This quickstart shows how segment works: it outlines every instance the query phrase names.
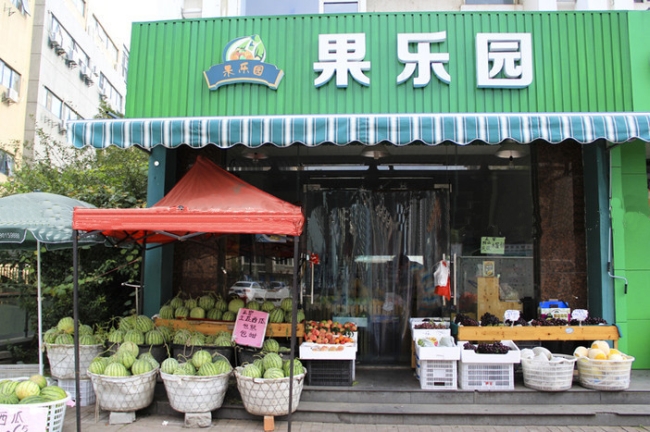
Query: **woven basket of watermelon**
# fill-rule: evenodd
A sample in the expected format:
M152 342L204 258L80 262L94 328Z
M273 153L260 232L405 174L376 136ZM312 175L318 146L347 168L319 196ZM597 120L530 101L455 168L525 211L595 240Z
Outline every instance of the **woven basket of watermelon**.
M62 344L49 344L45 344L52 377L59 379L75 379L75 364L74 345ZM104 344L98 344L94 345L79 345L79 370L84 371L88 368L92 360L104 350Z
M298 406L303 387L305 376L305 371L299 360L295 358L292 392L290 397L290 378L288 362L283 364L282 359L279 364L266 367L252 363L243 367L235 367L235 376L244 407L250 414L262 416L280 416L289 414L289 403L291 399L291 413L295 412ZM275 360L273 353L265 355L265 359L270 356ZM263 367L265 372L260 372Z
M161 372L161 376L164 383L170 404L173 409L182 413L205 413L213 411L221 407L223 403L232 371L228 371L219 375L204 376L196 375L197 376L168 374Z
M40 419L40 424L45 432L59 432L63 430L66 408L71 399L71 395L57 385L48 383L46 378L40 376L43 382L39 383L33 379L38 375L34 375L30 378L22 377L4 380L0 384L0 409L9 420L20 417L22 410L22 416L30 412L38 413L38 409L46 409L45 417ZM25 430L30 427L37 427L38 421L32 417L29 425L24 424L16 429Z
M135 375L119 376L100 375L95 373L87 372L92 381L97 401L101 409L114 412L130 412L145 408L151 404L153 400L156 381L159 369L157 368L144 373Z

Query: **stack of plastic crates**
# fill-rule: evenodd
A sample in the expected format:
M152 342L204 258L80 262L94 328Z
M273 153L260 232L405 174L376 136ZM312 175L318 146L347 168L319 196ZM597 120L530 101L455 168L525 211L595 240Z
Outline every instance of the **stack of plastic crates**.
M82 407L87 406L94 405L96 401L96 396L93 387L92 381L89 379L80 379L80 396L76 398L76 384L74 379L58 379L58 386L70 394L73 400Z
M419 379L421 388L427 390L457 390L457 363L460 358L460 351L457 346L449 347L421 347L416 342L416 377Z
M307 371L306 378L306 384L313 386L351 386L353 382L353 374L354 360L302 360Z
M495 391L510 390L514 390L514 365L520 363L521 358L519 349L512 341L504 340L502 344L510 347L510 351L504 354L489 354L477 353L473 350L469 349L464 349L464 345L468 342L457 342L461 350L461 358L459 366L459 380L460 388L464 390Z

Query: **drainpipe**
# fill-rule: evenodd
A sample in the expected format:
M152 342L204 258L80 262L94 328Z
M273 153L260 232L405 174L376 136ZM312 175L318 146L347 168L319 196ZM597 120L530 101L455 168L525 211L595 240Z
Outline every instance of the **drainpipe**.
M626 277L615 275L613 272L613 245L612 210L611 206L612 196L612 165L610 151L611 149L616 147L621 144L616 144L611 146L607 146L606 148L608 160L608 166L609 170L608 175L608 182L609 218L609 228L608 251L608 276L613 279L624 280L624 294L627 294L628 288L628 281Z

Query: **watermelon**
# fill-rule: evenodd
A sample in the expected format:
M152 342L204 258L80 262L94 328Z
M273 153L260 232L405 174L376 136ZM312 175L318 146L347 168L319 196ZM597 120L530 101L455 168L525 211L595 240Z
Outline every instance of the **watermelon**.
M118 324L118 328L125 331L132 330L136 328L136 322L137 316L135 315L129 315L131 316L121 317Z
M184 306L178 308L176 308L174 313L174 317L177 319L181 319L186 318L189 316L189 309Z
M193 298L188 298L190 299L185 300L184 305L188 310L190 310L198 306L198 300Z
M41 389L45 388L47 386L47 382L46 378L42 375L38 374L36 374L29 377L29 380L35 382L39 387Z
M15 393L16 386L19 384L19 381L11 380L5 380L0 383L0 394L5 395L10 395Z
M107 337L108 342L115 344L119 344L123 342L124 341L124 337L125 331L117 329L112 329L109 333Z
M196 306L190 310L189 315L192 318L197 319L201 319L205 318L206 313L204 309L198 306Z
M219 375L215 364L211 362L207 362L200 366L200 367L197 372L197 375L202 376L214 376Z
M65 399L67 397L67 393L61 387L54 385L43 388L40 393L40 396L48 401L53 401Z
M15 394L21 401L29 396L38 396L41 389L38 384L33 381L27 380L19 382L15 389Z
M167 358L162 362L160 367L162 372L168 374L173 374L175 370L175 369L179 367L179 362L174 358Z
M249 364L245 366L244 366L240 373L243 376L251 378L261 378L263 374L262 370L256 365L254 364Z
M297 310L297 321L300 322L304 321L305 317L304 311L302 309L298 309L300 310ZM285 315L285 323L291 323L292 321L292 312L287 312Z
M292 310L293 306L293 302L291 298L285 298L281 301L280 306L280 308L284 310L285 312L289 312Z
M231 322L235 321L236 317L236 313L234 313L230 311L227 311L223 313L222 318L223 321L227 321Z
M284 315L285 315L284 311L280 308L274 308L270 313L269 318L269 322L272 323L282 323L284 320Z
M140 354L138 357L139 360L145 360L149 362L152 366L153 369L156 369L160 367L160 364L151 353L147 352Z
M68 334L72 334L74 331L74 322L73 318L69 317L64 317L59 320L57 324L57 328L59 332L63 332Z
M80 324L79 327L79 335L92 335L94 332L91 326L84 324Z
M157 329L153 329L149 331L144 335L144 341L146 345L163 345L165 341L165 338L162 332Z
M88 367L88 372L99 375L103 375L106 367L107 362L106 364L103 360L96 360L97 358L92 361L91 362Z
M233 343L230 337L226 336L223 336L219 337L214 341L214 345L218 347L228 347L233 346Z
M175 309L170 305L165 305L160 308L159 313L160 318L165 319L174 319L174 311Z
M275 306L273 302L267 300L262 303L261 310L265 312L270 312L274 310L275 308Z
M127 368L121 363L117 362L114 362L108 365L107 365L104 371L103 375L107 376L118 377L124 377L129 376L129 372Z
M227 359L223 358L220 358L213 363L217 371L217 374L220 375L224 373L228 373L232 371L232 367L230 363Z
M191 360L192 364L198 369L206 363L212 363L212 356L208 351L204 350L198 350L193 353Z
M63 333L57 336L55 340L55 344L60 345L73 345L74 343L74 339L72 335L73 334Z
M262 351L267 352L271 352L278 353L280 347L279 343L274 339L270 338L265 340L262 347Z
M199 298L198 302L198 306L207 311L213 308L215 304L215 299L210 295L204 295Z
M187 341L190 337L191 336L191 332L189 330L185 329L179 329L179 330L175 332L172 340L174 344L185 345Z
M247 303L246 304L246 308L250 310L261 310L261 306L260 302L252 300Z
M137 359L132 365L131 367L131 371L133 375L141 375L151 371L154 369L152 365L148 360L144 359Z
M39 395L31 395L29 396L24 398L20 400L19 404L39 404L48 402L49 401Z
M264 372L263 378L266 379L275 379L284 378L284 374L282 370L283 369L273 367L268 369Z
M11 394L0 394L0 404L4 405L5 404L18 404L20 401L17 396L13 393Z
M89 346L90 345L96 345L97 343L97 339L96 337L92 335L85 334L79 336L79 345Z
M55 340L59 333L59 330L56 328L52 328L43 333L43 341L47 344L54 344Z
M135 319L135 329L143 333L145 333L153 329L154 329L155 325L152 319L145 315L138 315Z
M184 302L182 298L180 296L180 294L179 294L170 301L170 306L175 309L179 308L184 306Z
M228 311L232 312L235 316L238 313L239 309L243 308L245 305L244 300L243 300L239 298L233 298L228 304Z
M139 349L138 345L133 342L127 341L126 341L121 344L120 345L117 351L120 352L126 351L129 352L136 359L139 354Z
M215 307L213 307L206 312L206 318L212 320L221 320L223 312Z
M228 310L228 304L224 299L220 298L219 297L215 303L214 308L219 310L222 312L226 312L224 311Z
M130 369L136 360L136 356L135 356L129 351L125 350L121 351L118 349L116 356L119 362L123 364L127 369Z
M267 353L262 359L265 371L271 368L276 368L281 369L283 366L282 358L276 353Z
M304 368L302 364L299 359L294 359L294 370L293 375L295 376L300 375L304 373ZM283 372L285 376L286 377L290 376L290 360L289 360L284 363L283 368Z
M186 345L191 346L201 346L205 345L205 341L206 337L205 335L199 332L194 332L188 339L186 343Z

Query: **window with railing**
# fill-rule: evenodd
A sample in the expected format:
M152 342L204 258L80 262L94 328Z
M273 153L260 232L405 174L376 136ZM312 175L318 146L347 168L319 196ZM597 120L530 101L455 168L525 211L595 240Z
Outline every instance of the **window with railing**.
M5 151L0 149L0 174L4 174L6 176L13 176L14 161L14 157L10 154Z
M99 85L100 95L104 101L105 101L113 108L118 112L122 112L123 102L123 97L117 90L109 81L104 74L100 74L99 81Z
M84 0L72 0L72 1L75 6L75 7L82 16L85 16L86 10L86 1Z
M31 15L29 8L28 0L11 0L11 3L19 10L21 14L26 15Z
M64 121L71 120L78 120L82 118L72 107L64 102L49 89L45 88L46 95L45 102L45 106L47 110L60 120Z
M88 29L90 34L94 37L97 44L107 53L113 64L117 67L118 61L118 50L116 46L112 41L98 20L94 16Z
M52 14L50 26L50 44L52 48L56 50L57 54L64 56L67 64L72 67L73 66L88 67L90 61L89 57L86 53L75 40L61 24L56 17Z
M10 89L17 95L20 93L21 75L12 68L5 63L1 58L0 61L0 85L4 86L5 88Z
M122 55L121 72L123 79L124 77L125 82L127 81L128 69L129 53L128 49L124 46L123 45Z

